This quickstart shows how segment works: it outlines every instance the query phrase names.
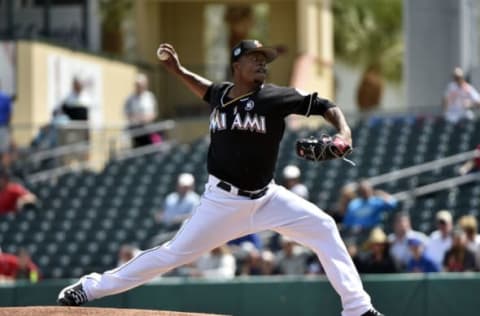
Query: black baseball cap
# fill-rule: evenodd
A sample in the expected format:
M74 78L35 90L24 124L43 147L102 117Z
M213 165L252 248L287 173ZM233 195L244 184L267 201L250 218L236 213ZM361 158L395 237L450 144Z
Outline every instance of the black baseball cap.
M231 55L231 63L235 62L242 56L254 52L260 52L264 54L266 58L266 62L269 63L273 61L277 57L278 53L276 49L269 47L265 47L257 40L243 40L236 45L232 50Z

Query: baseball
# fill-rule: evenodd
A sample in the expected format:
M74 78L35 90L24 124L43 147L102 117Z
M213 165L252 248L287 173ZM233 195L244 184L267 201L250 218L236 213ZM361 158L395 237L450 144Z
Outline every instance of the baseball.
M160 48L158 48L157 52L157 56L159 60L163 61L167 60L170 56L169 53L167 53L164 49Z

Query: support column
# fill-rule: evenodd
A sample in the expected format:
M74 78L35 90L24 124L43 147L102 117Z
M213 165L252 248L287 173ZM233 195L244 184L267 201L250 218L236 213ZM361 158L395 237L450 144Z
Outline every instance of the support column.
M323 97L332 98L334 94L333 91L333 75L332 71L333 59L333 20L331 10L331 0L299 0L297 3L297 11L298 49L299 57L295 63L296 67L294 70L298 75L296 79L299 88L311 91L318 91Z

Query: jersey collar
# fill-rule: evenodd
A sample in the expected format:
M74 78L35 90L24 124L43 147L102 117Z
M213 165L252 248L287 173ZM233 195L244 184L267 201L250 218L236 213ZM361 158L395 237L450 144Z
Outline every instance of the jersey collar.
M249 92L245 94L239 96L224 103L224 99L225 97L232 88L233 88L234 84L232 84L226 88L223 93L220 100L222 107L225 107L237 101L245 98L255 93L261 89L263 88L264 84L263 84L257 89Z

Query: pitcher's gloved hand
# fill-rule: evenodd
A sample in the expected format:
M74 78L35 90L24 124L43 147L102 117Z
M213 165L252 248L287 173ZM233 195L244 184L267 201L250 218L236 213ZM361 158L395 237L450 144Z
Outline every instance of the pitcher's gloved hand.
M336 136L332 137L324 134L319 138L312 137L308 138L299 139L296 143L296 152L298 156L304 159L314 161L323 161L335 159L343 158L348 155L352 152L352 147L341 138L342 137Z

